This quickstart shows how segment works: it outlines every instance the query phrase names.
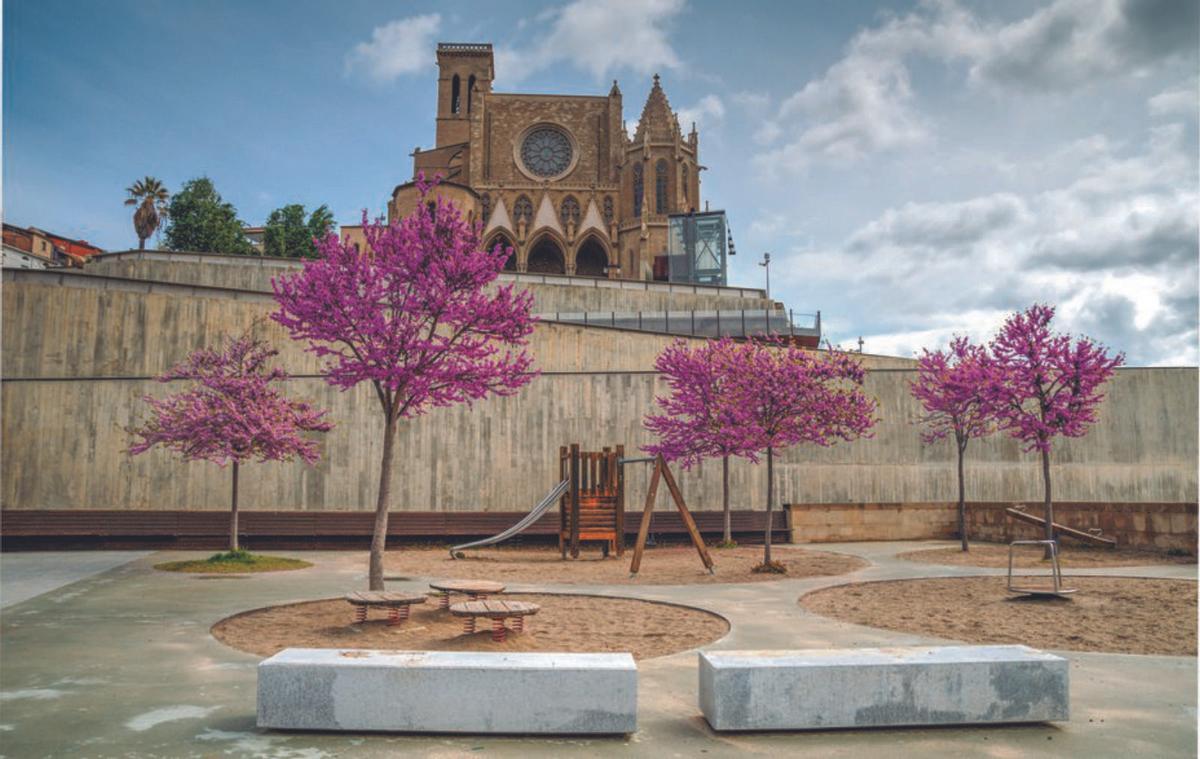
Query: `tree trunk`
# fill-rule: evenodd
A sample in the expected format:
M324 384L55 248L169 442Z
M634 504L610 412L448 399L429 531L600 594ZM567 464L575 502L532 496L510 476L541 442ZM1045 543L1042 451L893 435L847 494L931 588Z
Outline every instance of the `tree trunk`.
M958 527L961 543L961 549L964 553L969 551L966 521L964 470L964 463L965 445L959 443L958 448L957 475L958 473Z
M385 412L387 416L382 456L379 489L369 561L369 590L380 591L384 590L383 564L383 556L386 544L389 511L391 470L396 422L392 417L390 412Z
M768 445L767 452L767 474L768 480L767 495L766 524L764 536L764 564L770 564L772 560L771 556L772 538L772 512L774 491L773 470L773 448Z
M725 455L722 460L723 464L722 479L723 477L723 508L724 530L723 542L727 545L732 544L730 500L729 477L729 456Z
M238 551L239 547L238 540L238 482L239 466L238 461L234 459L232 465L232 481L231 504L230 531L229 540L230 551Z
M1055 536L1053 524L1054 520L1051 489L1051 483L1049 451L1044 449L1042 453L1042 470L1044 486L1044 498L1045 540L1055 540ZM1051 550L1048 546L1044 554L1047 560L1052 558Z

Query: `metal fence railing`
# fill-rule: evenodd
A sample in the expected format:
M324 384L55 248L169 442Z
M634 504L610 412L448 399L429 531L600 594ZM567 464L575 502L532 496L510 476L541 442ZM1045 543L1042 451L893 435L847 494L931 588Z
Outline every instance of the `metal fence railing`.
M770 334L821 337L821 313L797 313L789 309L740 309L736 310L708 310L561 312L543 313L538 315L542 320L689 336L716 337L743 337Z

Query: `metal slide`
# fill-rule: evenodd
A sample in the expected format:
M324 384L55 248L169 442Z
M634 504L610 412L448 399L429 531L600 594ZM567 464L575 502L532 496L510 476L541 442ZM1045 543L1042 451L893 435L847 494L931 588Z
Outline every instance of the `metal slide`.
M504 541L524 531L534 523L558 501L567 491L569 487L569 481L565 479L559 483L523 518L513 526L494 536L487 538L450 547L451 558L459 558L455 555L461 550L491 545Z

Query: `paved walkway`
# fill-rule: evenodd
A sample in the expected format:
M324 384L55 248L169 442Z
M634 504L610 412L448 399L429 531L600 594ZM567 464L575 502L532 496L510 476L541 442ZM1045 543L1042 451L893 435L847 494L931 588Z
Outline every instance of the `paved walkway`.
M362 569L348 569L342 553L310 552L303 556L318 565L311 570L215 579L155 572L151 564L193 554L155 554L7 608L0 637L0 753L11 756L247 756L284 757L385 756L403 752L442 756L488 755L539 756L614 754L653 757L811 754L824 757L899 756L1024 756L1031 755L1195 757L1196 753L1196 658L1071 653L1072 721L1061 725L718 735L709 730L696 706L696 654L689 652L639 662L639 732L626 738L558 739L270 733L255 729L255 657L227 648L206 633L209 626L229 614L261 606L336 595L365 584L365 553ZM592 592L692 604L721 613L731 621L731 632L712 649L838 647L935 643L937 639L846 624L809 614L795 600L808 590L853 581L928 576L992 575L998 570L918 564L893 558L899 552L946 542L820 545L866 558L871 565L851 575L737 585L655 586L510 586L510 590ZM1087 573L1196 579L1195 565L1097 570ZM389 584L393 590L424 590L426 578Z
M12 552L0 553L0 609L19 603L149 555L147 551L76 551L72 552Z

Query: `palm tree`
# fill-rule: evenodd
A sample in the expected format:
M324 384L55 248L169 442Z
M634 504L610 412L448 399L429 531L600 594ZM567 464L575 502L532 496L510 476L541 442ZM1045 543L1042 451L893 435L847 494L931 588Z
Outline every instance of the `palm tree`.
M125 200L125 205L138 207L133 216L133 225L139 240L139 250L144 250L146 241L158 228L162 217L167 216L167 204L170 194L161 181L151 176L147 176L125 189L130 196Z

